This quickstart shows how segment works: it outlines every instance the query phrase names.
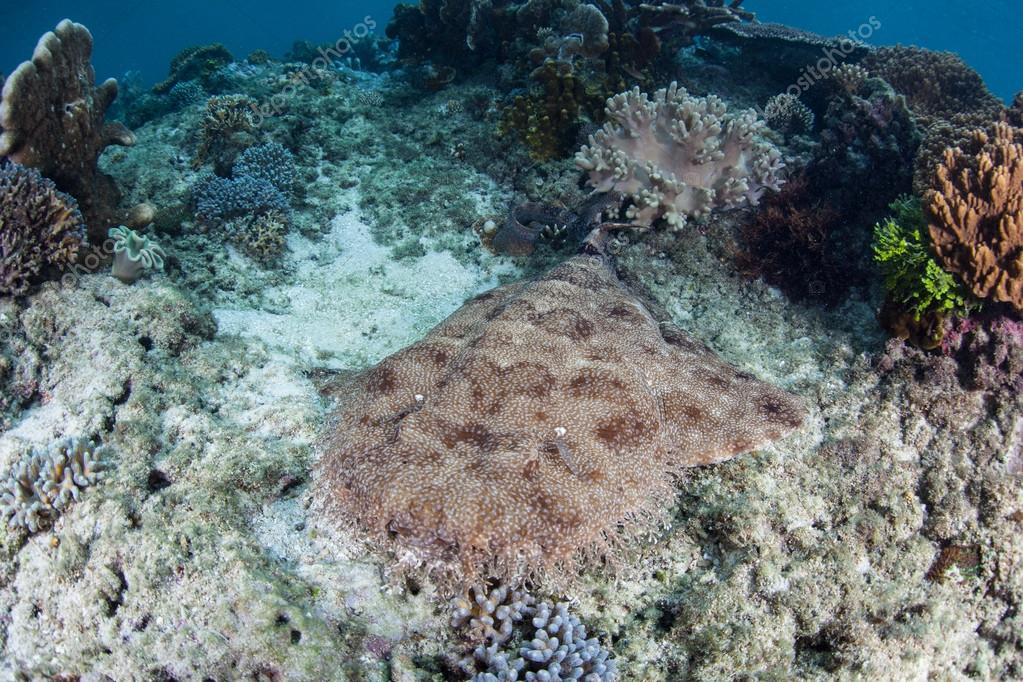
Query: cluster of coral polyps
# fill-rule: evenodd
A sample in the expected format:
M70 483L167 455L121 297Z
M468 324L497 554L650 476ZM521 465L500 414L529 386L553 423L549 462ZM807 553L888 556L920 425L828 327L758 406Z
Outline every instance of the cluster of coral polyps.
M978 132L975 140L983 148L974 156L957 149L948 149L936 173L934 189L928 192L925 199L931 236L939 259L945 269L959 275L975 296L1012 304L1019 311L1023 311L1023 131L1000 122L990 133Z
M713 96L702 98L690 96L686 90L673 83L668 88L657 90L651 98L637 88L608 99L606 110L607 122L576 155L577 165L589 173L589 182L597 192L619 192L633 200L627 216L635 222L648 225L662 217L672 228L683 228L690 219L703 218L714 209L756 205L766 189L778 189L782 183L781 171L783 167L780 151L760 136L766 127L753 110L730 113L722 100Z

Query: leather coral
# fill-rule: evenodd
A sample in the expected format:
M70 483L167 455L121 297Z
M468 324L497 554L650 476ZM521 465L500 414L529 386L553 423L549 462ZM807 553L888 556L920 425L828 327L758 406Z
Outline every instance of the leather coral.
M975 136L976 155L957 148L946 150L943 161L936 170L933 187L925 196L929 230L939 260L945 269L958 274L976 297L1011 304L1018 311L1023 311L1023 130L999 122L989 134L979 130Z

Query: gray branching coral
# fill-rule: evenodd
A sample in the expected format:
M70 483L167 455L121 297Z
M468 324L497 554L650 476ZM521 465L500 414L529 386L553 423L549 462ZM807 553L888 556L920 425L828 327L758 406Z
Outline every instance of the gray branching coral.
M589 182L597 192L619 192L632 199L633 204L628 215L635 222L648 225L662 217L673 229L681 229L691 219L701 219L714 210L757 204L765 189L778 189L782 183L780 151L761 137L765 125L752 109L731 114L722 100L713 96L703 98L693 97L673 82L669 88L658 90L651 98L637 88L609 99L606 110L607 122L576 155L577 166L589 172Z
M617 666L610 653L595 637L587 637L587 630L579 618L571 614L566 603L551 604L545 601L536 605L533 597L523 590L511 590L502 584L488 593L481 584L470 589L469 599L454 599L451 623L454 628L467 628L466 634L469 639L482 642L461 663L461 667L476 682L498 682L522 680L526 682L557 682L582 679L588 682L611 682L617 678Z
M57 190L56 184L36 171L13 163L0 163L0 295L19 295L25 292L44 267L66 267L73 264L85 239L85 227L75 199Z
M10 472L0 494L0 513L10 528L20 527L33 533L50 527L56 519L71 503L79 499L84 488L96 484L102 476L103 461L107 448L86 440L70 439L42 451L30 451Z

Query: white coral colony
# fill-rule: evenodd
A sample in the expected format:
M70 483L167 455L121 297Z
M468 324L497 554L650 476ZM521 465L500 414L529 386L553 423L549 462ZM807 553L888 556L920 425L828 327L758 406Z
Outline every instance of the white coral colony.
M637 88L610 98L606 106L607 122L576 155L577 166L589 172L589 182L596 192L621 192L633 201L627 216L638 224L649 225L662 218L674 229L681 229L691 219L702 219L714 209L756 205L766 189L778 189L783 184L781 155L773 145L761 137L765 124L752 109L730 114L723 101L713 96L702 98L690 96L684 88L672 83L668 88L657 90L651 98Z

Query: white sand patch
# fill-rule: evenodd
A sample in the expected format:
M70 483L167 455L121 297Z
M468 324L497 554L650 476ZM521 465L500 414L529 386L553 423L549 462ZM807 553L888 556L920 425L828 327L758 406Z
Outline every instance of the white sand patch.
M314 366L349 368L367 366L413 342L463 304L466 299L497 285L496 268L511 268L495 262L495 269L461 265L449 252L432 252L413 261L394 262L388 248L374 242L368 226L359 220L354 211L334 217L330 233L316 241L297 236L290 238L290 259L296 273L293 283L268 291L268 298L284 302L283 311L222 308L214 311L220 333L259 338L272 348Z

